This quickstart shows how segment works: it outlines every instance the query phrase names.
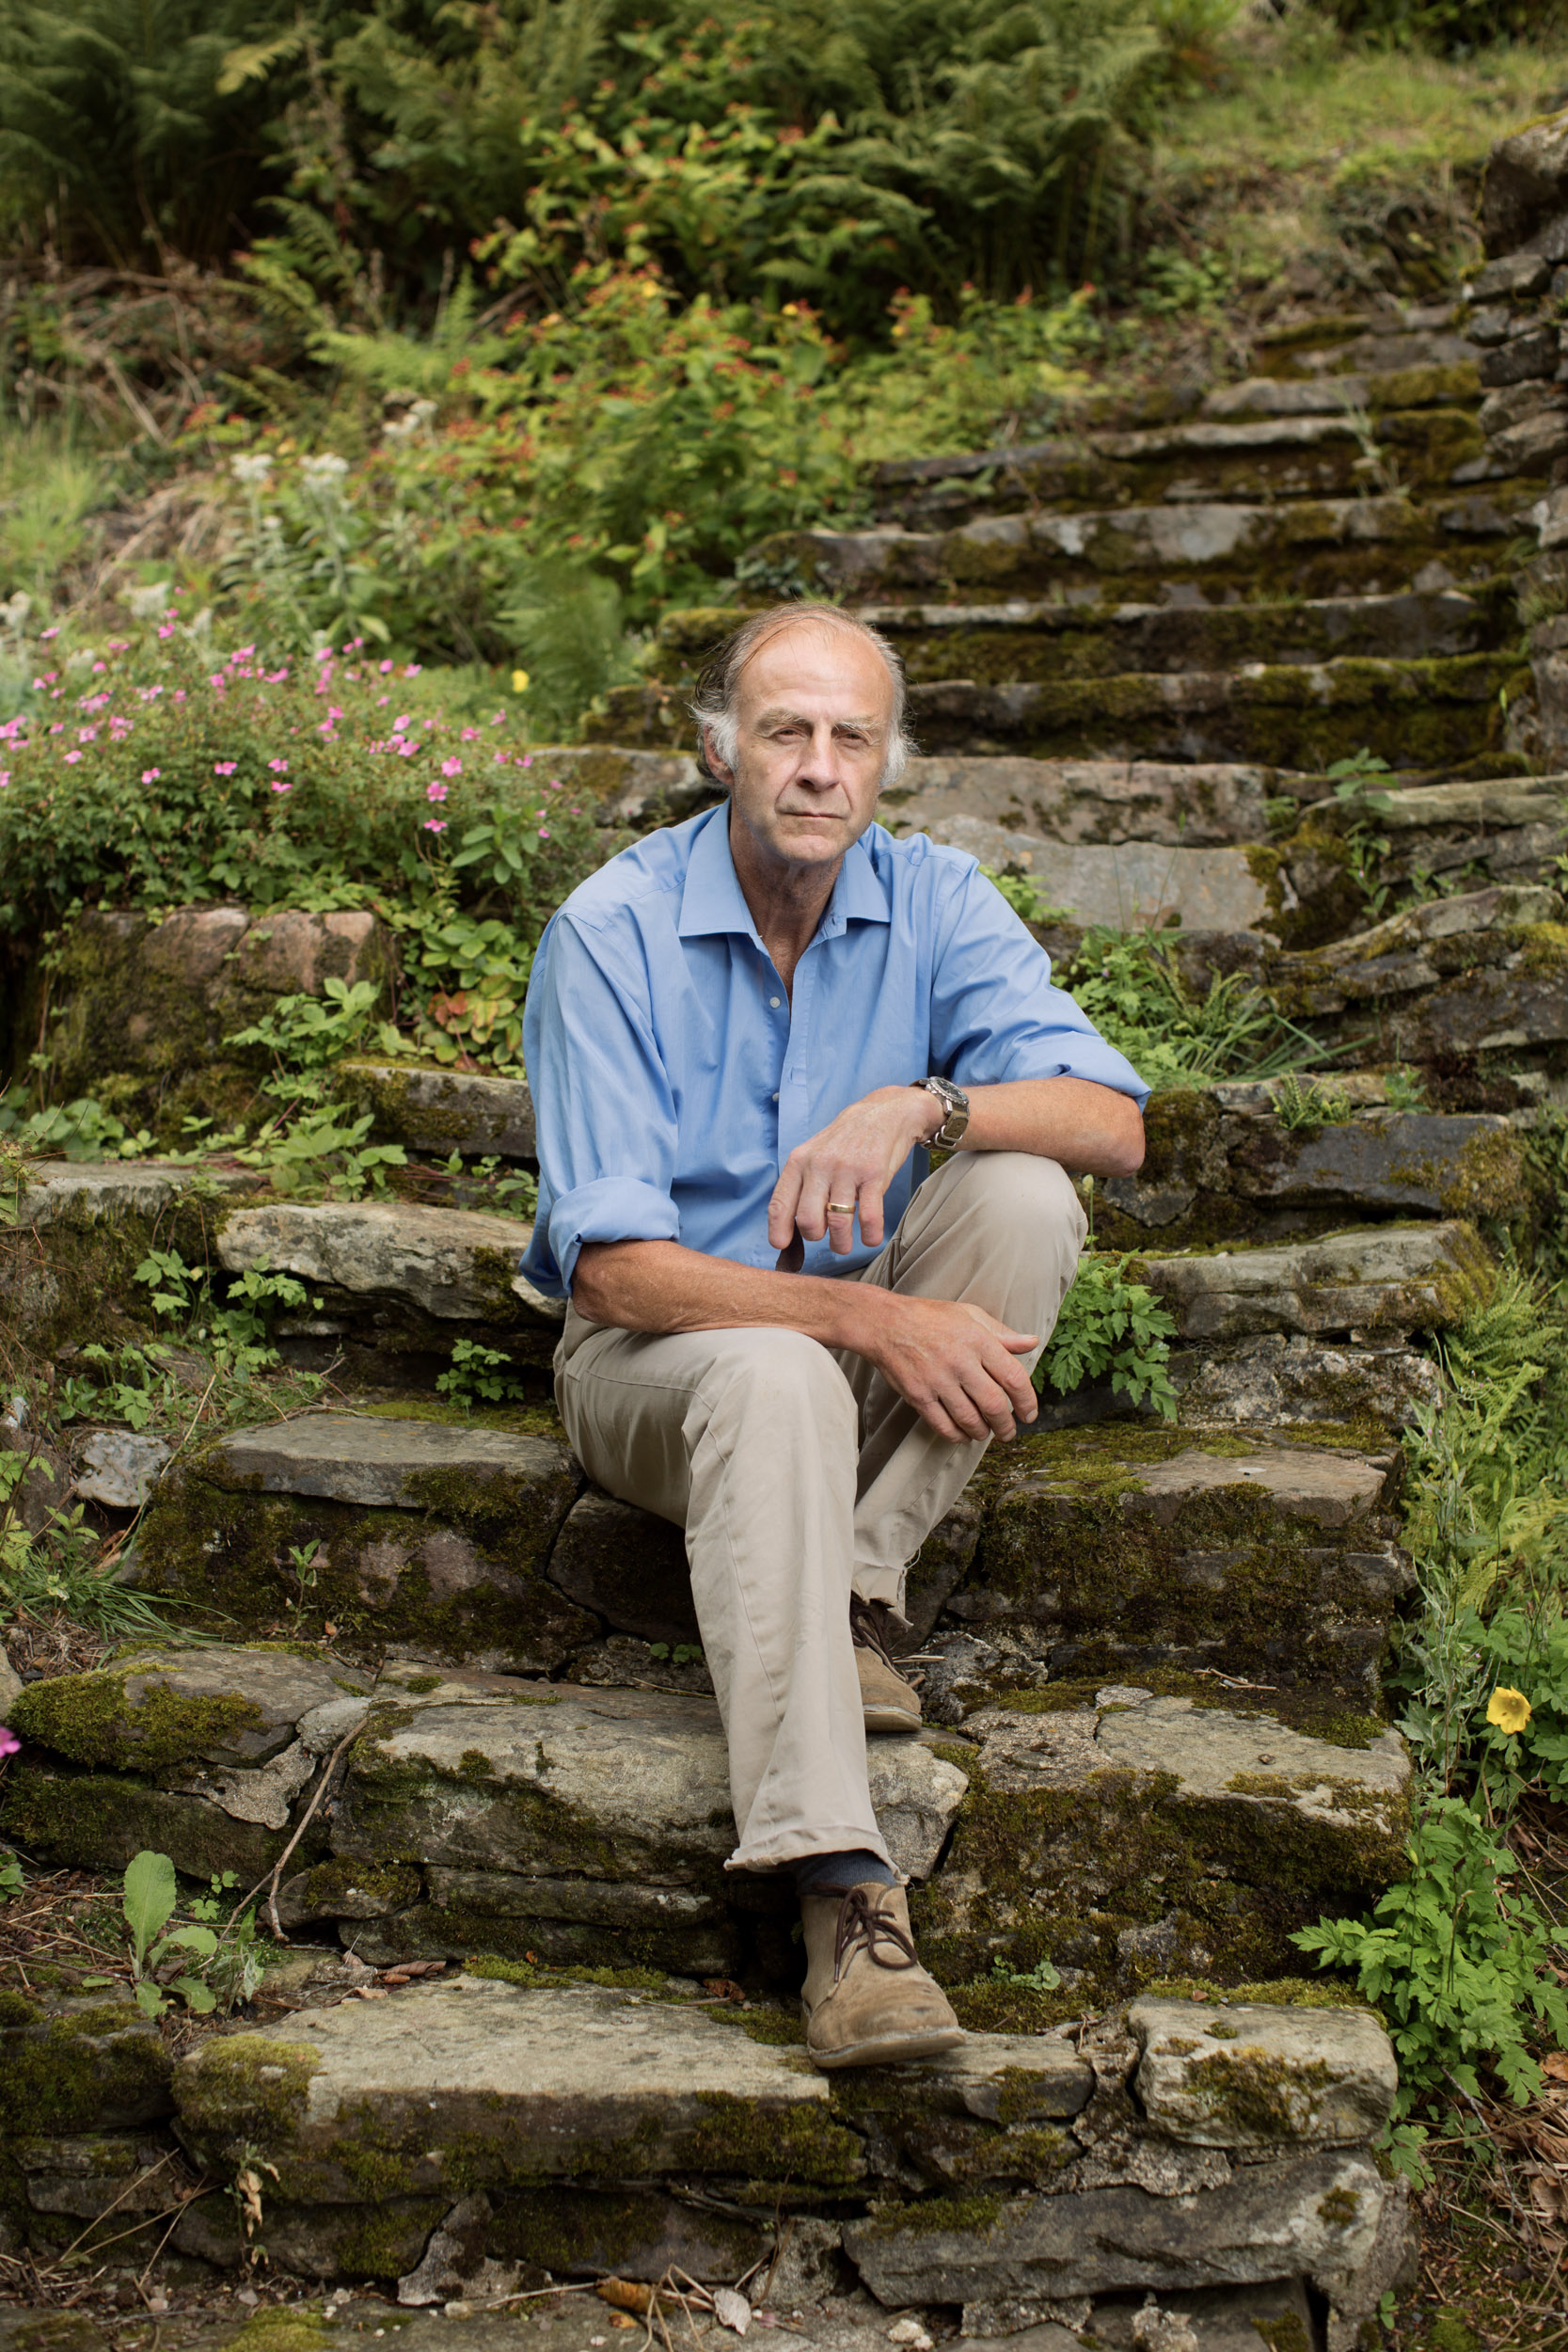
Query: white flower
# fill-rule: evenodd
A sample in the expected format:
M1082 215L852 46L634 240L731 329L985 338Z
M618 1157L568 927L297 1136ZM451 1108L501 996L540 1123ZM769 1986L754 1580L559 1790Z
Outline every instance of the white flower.
M303 460L302 471L307 481L313 486L325 486L341 478L349 470L348 462L340 455L330 452L317 454Z
M274 460L264 453L236 454L230 461L231 472L235 480L246 486L265 486Z
M134 619L140 622L151 619L164 610L169 593L170 583L166 580L132 587L125 592L124 599Z

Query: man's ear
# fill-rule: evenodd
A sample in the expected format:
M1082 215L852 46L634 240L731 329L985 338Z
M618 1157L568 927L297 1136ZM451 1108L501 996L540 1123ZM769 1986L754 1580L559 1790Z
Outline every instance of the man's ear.
M733 771L718 755L714 746L710 731L705 726L702 733L702 744L704 758L709 773L728 790L733 790L735 780Z

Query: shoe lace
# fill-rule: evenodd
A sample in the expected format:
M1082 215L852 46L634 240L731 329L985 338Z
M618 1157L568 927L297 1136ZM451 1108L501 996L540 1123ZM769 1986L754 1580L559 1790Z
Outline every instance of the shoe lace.
M835 1985L840 1980L847 1962L858 1948L863 1948L874 1965L898 1972L918 1965L918 1956L911 1939L897 1922L879 1909L881 1892L860 1884L846 1891L840 1908L835 1935L833 1976ZM888 1944L902 1957L885 1958L878 1947Z

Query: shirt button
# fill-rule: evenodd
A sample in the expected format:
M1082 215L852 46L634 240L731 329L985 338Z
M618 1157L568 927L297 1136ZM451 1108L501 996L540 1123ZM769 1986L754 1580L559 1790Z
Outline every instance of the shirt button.
M780 1098L778 1090L774 1090L771 1095L771 1099L774 1103L778 1102Z
M781 998L777 995L773 995L768 1000L770 1009L779 1009L781 1002Z

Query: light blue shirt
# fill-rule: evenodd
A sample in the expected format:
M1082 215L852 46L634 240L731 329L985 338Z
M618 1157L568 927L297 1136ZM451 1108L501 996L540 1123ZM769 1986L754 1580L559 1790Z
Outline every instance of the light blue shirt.
M525 1060L534 1099L540 1168L538 1213L523 1272L546 1295L565 1296L583 1243L660 1238L750 1266L772 1267L778 1255L767 1233L767 1206L789 1152L870 1090L939 1073L964 1087L1072 1074L1145 1101L1149 1089L1051 978L1049 959L971 856L918 834L899 840L874 824L847 852L822 919L786 991L758 933L732 864L726 803L629 847L577 889L547 926L533 963L525 1016ZM884 1209L890 1236L928 1165L916 1149L889 1186ZM836 1275L864 1264L878 1252L858 1240L847 1257L808 1242L803 1271Z

